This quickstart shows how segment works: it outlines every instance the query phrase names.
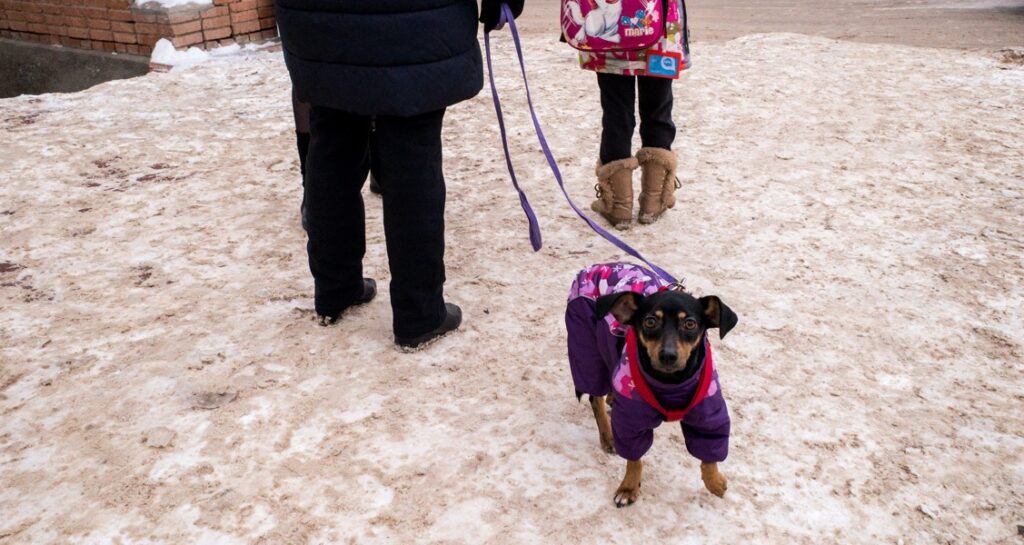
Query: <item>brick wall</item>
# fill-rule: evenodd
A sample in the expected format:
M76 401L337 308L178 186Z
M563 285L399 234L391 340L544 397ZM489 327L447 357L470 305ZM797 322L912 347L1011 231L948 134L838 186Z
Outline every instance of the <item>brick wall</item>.
M197 6L193 4L166 9L152 3L139 8L130 0L0 0L0 37L45 44L132 54L149 55L155 43L162 38L168 38L178 48L190 46L209 47L263 40L277 35L272 0L215 0L213 5Z

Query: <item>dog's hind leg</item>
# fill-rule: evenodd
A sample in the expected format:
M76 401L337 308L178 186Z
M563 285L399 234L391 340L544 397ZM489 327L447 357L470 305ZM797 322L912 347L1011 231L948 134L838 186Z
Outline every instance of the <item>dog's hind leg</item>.
M605 396L594 396L590 395L589 401L592 408L599 432L599 439L603 451L610 453L614 453L614 445L611 424L605 401Z
M615 505L619 508L631 505L639 498L642 473L642 460L627 460L626 473L613 498Z

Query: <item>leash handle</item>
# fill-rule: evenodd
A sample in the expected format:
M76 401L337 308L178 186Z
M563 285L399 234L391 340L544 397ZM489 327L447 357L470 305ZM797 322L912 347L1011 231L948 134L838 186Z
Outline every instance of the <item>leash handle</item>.
M501 17L494 30L500 30L508 23L514 41L533 125L543 152L554 176L566 200L579 217L598 234L626 253L642 261L653 271L670 283L678 283L676 278L663 269L648 260L636 250L597 224L575 204L566 190L560 170L547 142L535 111L525 69L524 57L520 38L513 13L507 4L502 4ZM489 80L498 121L506 162L513 184L519 195L521 204L529 222L530 238L534 251L538 251L542 245L540 229L535 215L518 183L511 160L504 121L494 77L489 32L486 32L484 38Z

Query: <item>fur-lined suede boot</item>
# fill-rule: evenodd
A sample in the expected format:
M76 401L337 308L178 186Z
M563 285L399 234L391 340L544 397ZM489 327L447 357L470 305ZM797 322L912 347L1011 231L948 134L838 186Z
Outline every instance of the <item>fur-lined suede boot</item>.
M637 159L632 157L597 166L596 171L598 181L595 187L598 198L592 202L591 208L602 215L614 226L621 229L627 229L632 219L633 200L632 172L638 167Z
M676 202L674 192L679 186L676 176L677 160L675 156L671 151L659 148L646 147L640 149L637 153L636 158L642 170L641 193L639 199L640 210L638 216L639 224L649 224L655 222L666 210L673 207Z

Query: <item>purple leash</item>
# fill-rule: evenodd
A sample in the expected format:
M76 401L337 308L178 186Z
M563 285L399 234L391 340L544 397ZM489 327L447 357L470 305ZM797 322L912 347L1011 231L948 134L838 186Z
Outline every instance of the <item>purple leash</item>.
M511 9L507 4L502 4L501 18L494 30L500 30L508 23L515 45L533 124L541 146L548 163L562 192L572 209L598 234L626 253L642 261L653 271L670 283L677 284L677 279L660 267L650 262L636 250L597 224L582 211L573 201L566 190L562 176L544 135L533 105L528 83L520 38ZM506 130L498 93L495 83L490 44L489 32L485 32L484 39L489 81L498 121L507 166L513 185L518 193L522 207L528 219L530 240L534 251L538 251L542 245L540 228L536 216L518 182L510 156Z

